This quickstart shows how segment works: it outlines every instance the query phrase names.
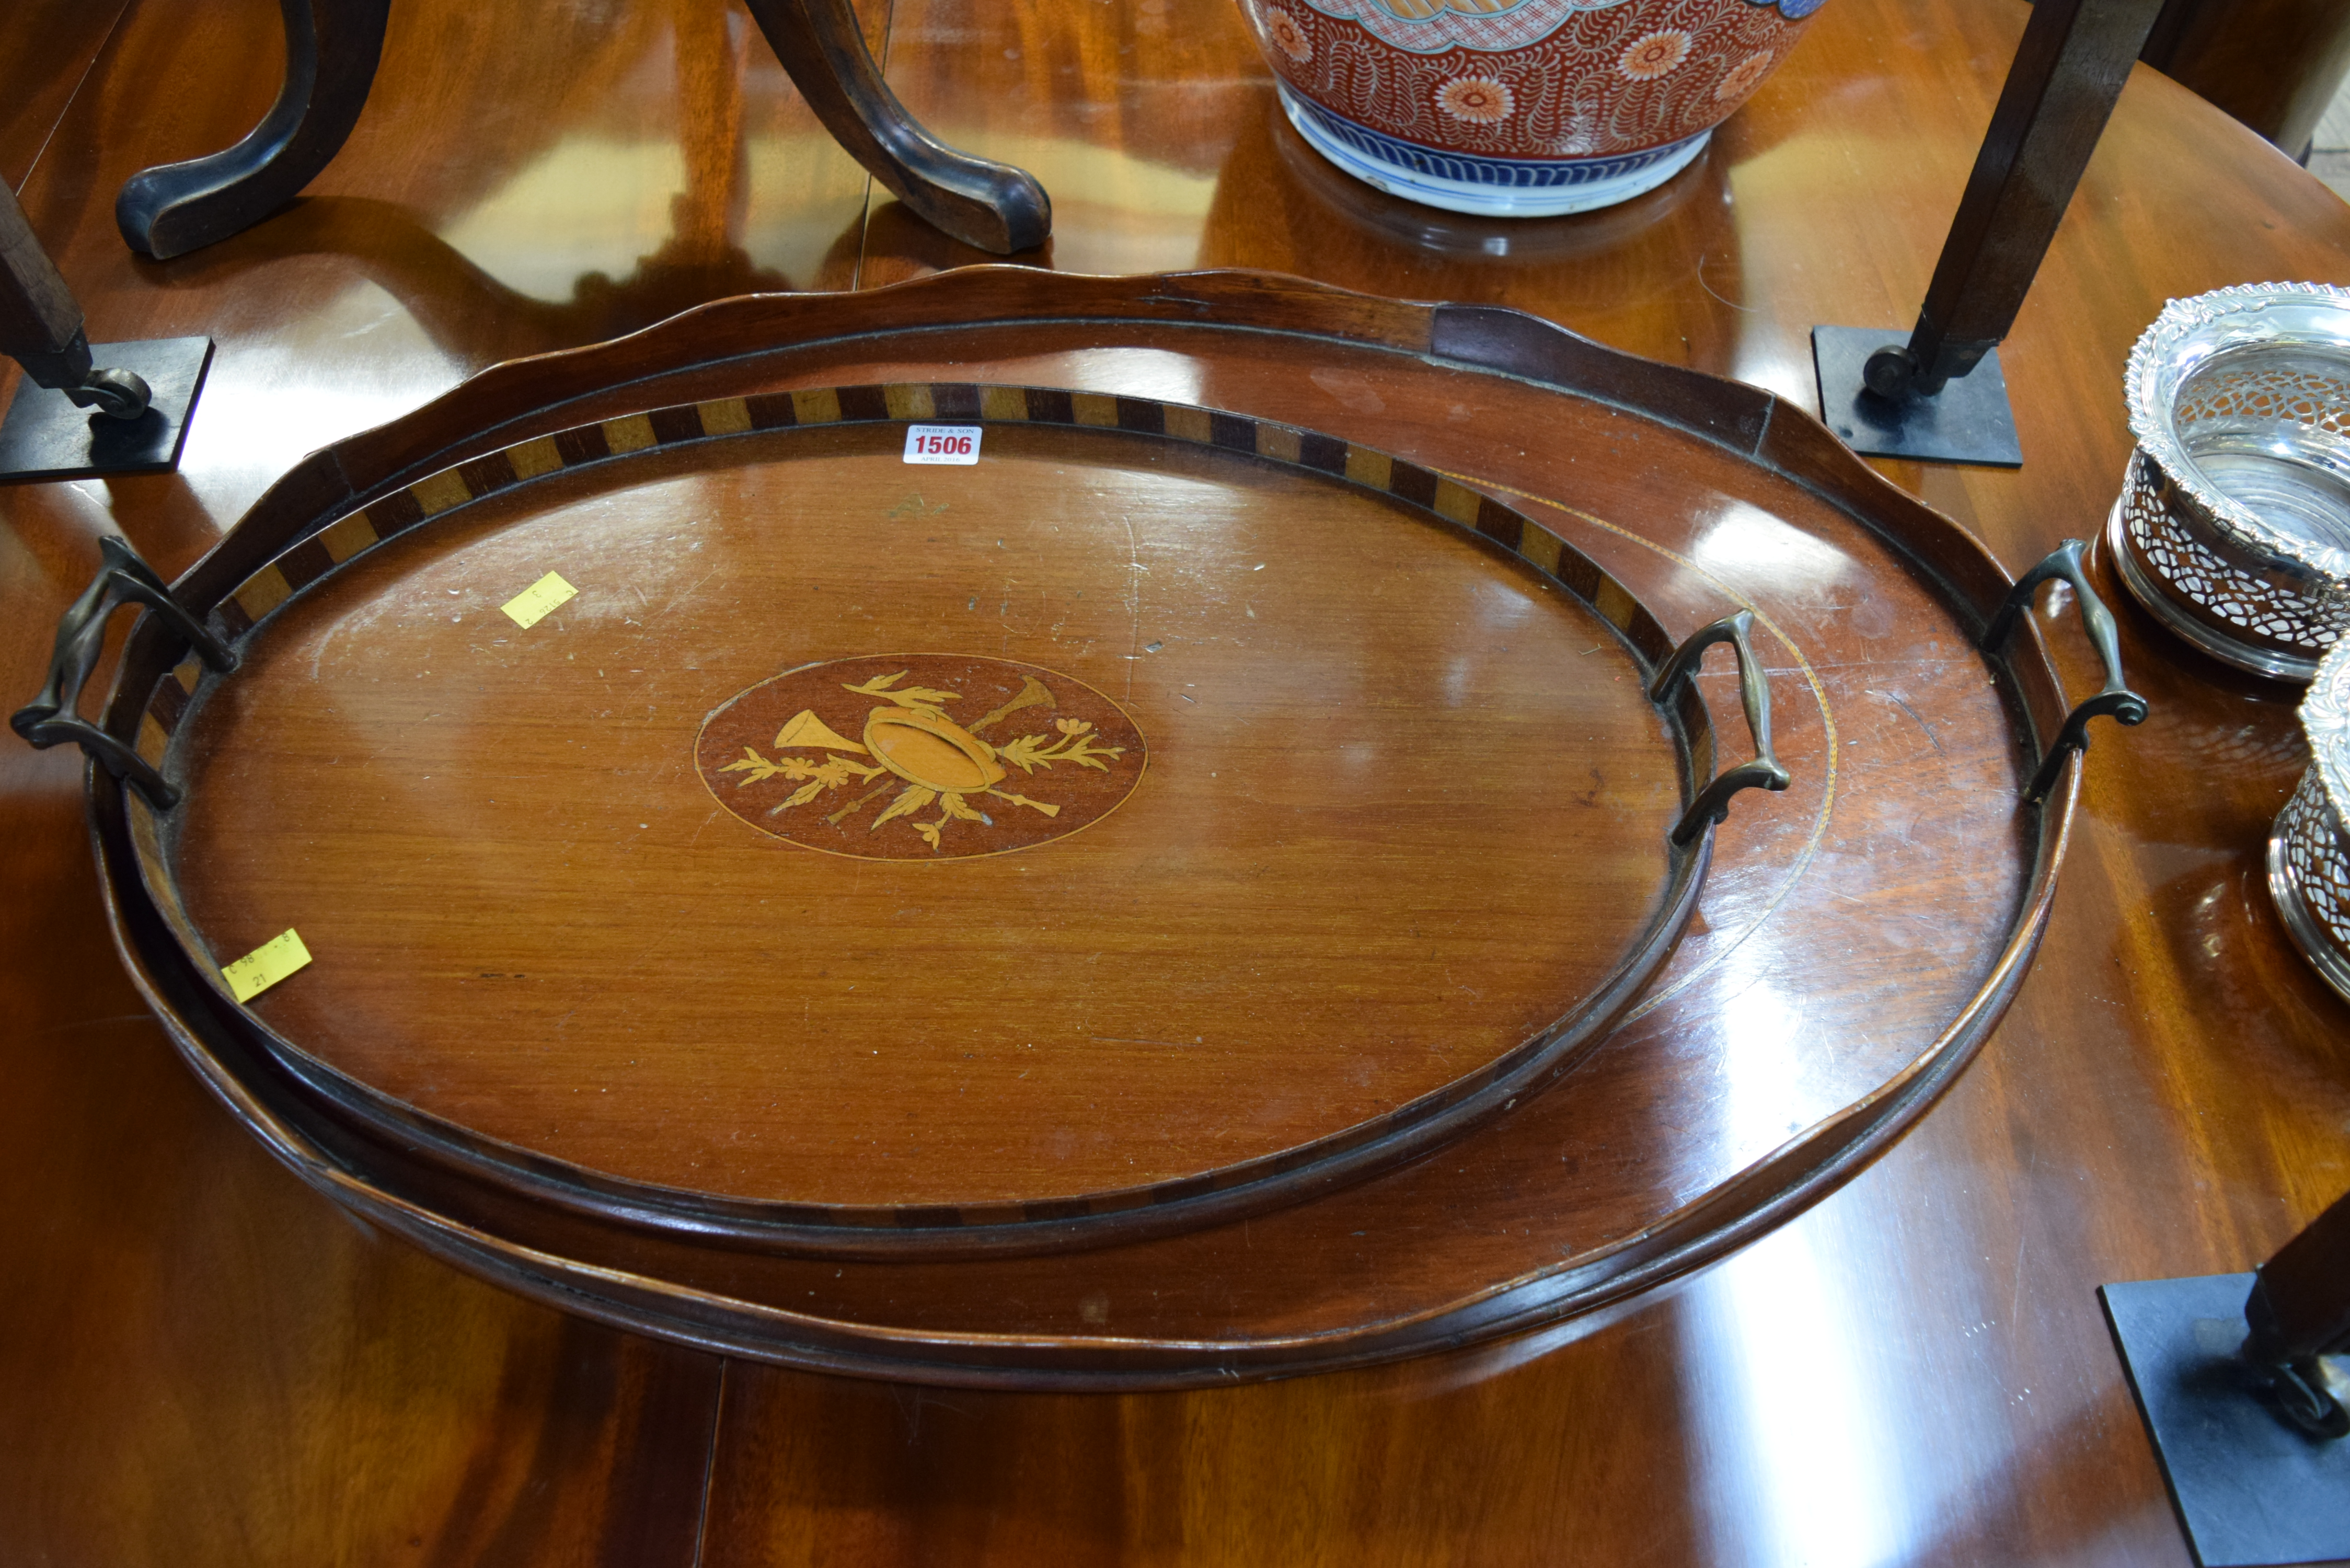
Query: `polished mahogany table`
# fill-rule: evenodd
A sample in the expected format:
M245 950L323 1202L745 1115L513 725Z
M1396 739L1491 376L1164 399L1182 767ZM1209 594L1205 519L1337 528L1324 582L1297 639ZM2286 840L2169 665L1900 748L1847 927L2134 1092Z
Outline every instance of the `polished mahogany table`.
M2188 1558L2093 1295L2103 1281L2248 1270L2350 1184L2350 1012L2288 948L2262 881L2262 842L2303 763L2288 693L2222 672L2122 607L2125 658L2154 718L2097 737L2052 924L2031 980L1976 1065L1918 1129L1846 1188L1740 1255L1597 1321L1379 1368L1214 1391L1107 1397L942 1391L781 1371L624 1335L524 1303L368 1231L301 1187L194 1085L121 974L99 912L76 755L0 748L0 1037L8 1091L0 1096L0 1563L2183 1563ZM296 207L225 244L161 265L130 256L113 230L112 192L136 168L225 146L274 93L275 5L23 2L0 16L0 163L105 340L210 332L221 349L177 475L0 489L0 691L33 692L57 611L87 580L109 529L177 572L306 452L411 409L496 360L603 339L731 293L868 287L982 259L907 218L824 138L738 14L695 0L511 8L402 0L375 94L348 147ZM1515 305L1613 345L1809 400L1811 324L1909 324L2025 10L1984 0L1834 0L1789 64L1672 184L1613 213L1513 224L1424 213L1347 183L1290 133L1228 0L1046 5L874 0L865 15L908 107L955 144L1034 170L1055 195L1056 236L1035 264L1085 273L1232 265L1290 271L1380 295ZM2262 141L2158 76L2130 85L2002 357L2023 437L2020 472L1882 464L1888 476L1978 533L2012 572L2103 522L2129 447L2118 396L2127 348L2166 297L2266 278L2350 282L2350 209ZM1804 1024L1794 1016L1740 1086L1765 1106ZM1315 388L1336 421L1378 389L1336 375ZM2067 683L2095 685L2085 649L2059 641Z

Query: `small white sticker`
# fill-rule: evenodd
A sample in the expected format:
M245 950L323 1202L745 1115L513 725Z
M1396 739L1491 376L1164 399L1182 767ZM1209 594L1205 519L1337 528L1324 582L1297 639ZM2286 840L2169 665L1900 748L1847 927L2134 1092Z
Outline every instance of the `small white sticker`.
M903 459L906 463L973 465L979 461L983 427L913 424L908 428Z

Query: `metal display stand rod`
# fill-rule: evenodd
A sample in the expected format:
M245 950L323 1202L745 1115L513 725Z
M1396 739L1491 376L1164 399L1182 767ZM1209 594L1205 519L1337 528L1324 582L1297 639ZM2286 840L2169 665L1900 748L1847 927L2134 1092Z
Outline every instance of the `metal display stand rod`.
M2350 1195L2345 1195L2252 1273L2107 1284L2099 1293L2130 1384L2193 1553L2202 1568L2333 1562L2350 1557L2350 1410L2345 1409L2344 1353L2350 1352Z
M2022 461L1996 350L2014 320L2160 7L2160 0L2037 0L1908 340L1896 343L1883 328L1814 327L1814 352L1825 420L1856 450L1869 454L2011 466Z
M0 351L16 359L36 387L60 391L78 408L96 407L113 419L134 420L146 410L152 395L147 383L134 373L95 366L81 311L60 274L41 247L12 190L0 181Z
M0 481L163 472L176 466L186 426L209 364L212 344L206 337L91 346L81 308L56 266L41 246L12 190L0 181L0 352L18 361L26 378L0 428Z
M2244 1349L2245 1357L2267 1371L2283 1413L2311 1436L2328 1440L2350 1437L2350 1415L2328 1386L2321 1358L2350 1352L2350 1194L2345 1194L2259 1269L2243 1311L2251 1332Z

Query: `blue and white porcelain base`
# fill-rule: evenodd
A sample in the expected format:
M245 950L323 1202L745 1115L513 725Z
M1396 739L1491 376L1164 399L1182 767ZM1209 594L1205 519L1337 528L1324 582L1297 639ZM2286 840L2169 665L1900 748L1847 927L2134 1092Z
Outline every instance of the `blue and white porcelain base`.
M1314 149L1344 171L1383 192L1430 206L1480 216L1541 217L1586 212L1619 203L1658 187L1695 160L1710 140L1710 130L1674 144L1627 154L1586 159L1504 160L1429 148L1377 132L1311 103L1276 81L1282 105L1293 125Z

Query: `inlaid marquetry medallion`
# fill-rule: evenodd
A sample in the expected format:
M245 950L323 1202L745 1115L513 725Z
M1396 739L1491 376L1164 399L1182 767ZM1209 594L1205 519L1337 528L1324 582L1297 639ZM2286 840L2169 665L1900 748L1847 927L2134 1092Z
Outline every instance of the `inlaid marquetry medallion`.
M1108 698L1071 676L1024 663L961 654L907 654L837 659L795 668L742 691L707 716L697 739L696 769L713 795L733 815L764 833L809 848L866 858L899 859L978 857L1026 848L1067 836L1113 811L1132 793L1144 770L1145 741L1129 718Z

